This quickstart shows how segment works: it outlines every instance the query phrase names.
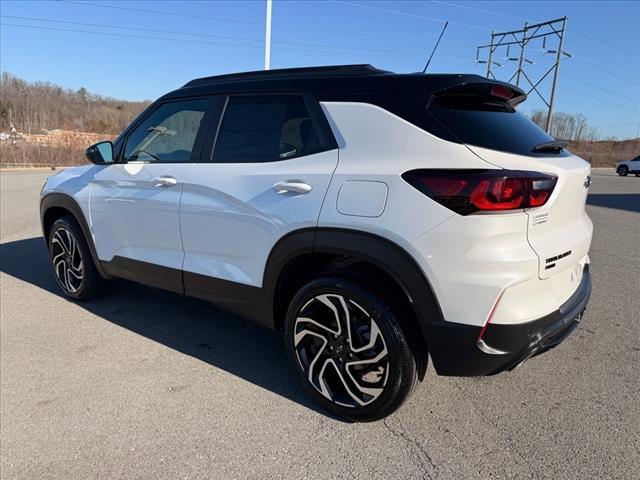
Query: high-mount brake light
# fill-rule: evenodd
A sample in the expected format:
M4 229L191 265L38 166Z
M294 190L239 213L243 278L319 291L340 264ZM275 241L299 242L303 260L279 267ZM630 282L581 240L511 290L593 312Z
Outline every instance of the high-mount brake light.
M491 95L497 97L502 98L506 100L510 100L515 94L514 90L505 86L499 85L493 85L490 91Z
M537 207L544 205L549 199L557 181L556 176L535 172L507 170L414 170L402 174L403 179L423 193L444 206L462 215L466 215L479 211L504 211Z

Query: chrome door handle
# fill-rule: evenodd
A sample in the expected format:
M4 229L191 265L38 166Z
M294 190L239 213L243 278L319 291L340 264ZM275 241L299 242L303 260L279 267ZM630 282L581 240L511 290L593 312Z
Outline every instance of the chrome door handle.
M278 194L291 193L306 194L312 190L312 186L304 181L298 180L289 180L291 181L277 182L273 187Z
M154 186L158 187L165 186L173 186L177 185L177 181L174 177L168 176L161 176L153 178L153 180Z

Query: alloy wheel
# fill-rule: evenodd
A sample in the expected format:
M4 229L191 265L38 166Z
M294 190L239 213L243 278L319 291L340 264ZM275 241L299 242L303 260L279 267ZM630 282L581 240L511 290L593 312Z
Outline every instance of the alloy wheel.
M75 293L80 290L84 277L83 262L77 241L72 233L67 228L61 227L54 231L51 241L51 255L54 272L60 284L70 293Z
M380 328L367 311L354 300L343 295L333 294L322 294L314 297L302 306L295 320L293 342L298 361L306 378L320 394L335 404L346 407L362 407L375 401L382 393L387 382L389 374L389 356L386 343Z

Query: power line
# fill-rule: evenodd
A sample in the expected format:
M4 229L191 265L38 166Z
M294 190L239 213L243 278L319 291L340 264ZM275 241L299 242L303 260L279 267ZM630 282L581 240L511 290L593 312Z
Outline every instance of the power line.
M581 40L594 45L598 46L602 48L626 57L640 63L640 59L636 57L621 51L600 43L592 40L587 37L581 35L576 33L572 33L571 35Z
M82 1L56 0L57 2L80 6L105 8L156 14L176 17L174 16L204 20L210 20L234 23L241 23L262 26L263 22L245 20L214 16L193 15L191 14L143 8L126 7L122 6L83 2ZM271 23L275 27L293 29L307 31L313 31L343 35L373 38L387 38L395 40L402 39L406 39L415 42L420 40L413 37L399 36L395 35L391 36L387 36L376 34L370 34L359 32L328 29L306 26L275 23Z
M638 103L640 103L640 98L633 98L625 96L613 91L604 88L599 86L592 83L586 82L580 79L574 77L563 72L562 76L566 77L572 80L597 89L619 97L623 99Z
M0 25L7 26L31 29L43 30L62 31L74 33L80 33L84 34L135 38L149 40L160 40L176 42L182 42L213 45L241 47L246 48L258 48L262 49L262 45L251 45L223 42L218 42L186 39L180 38L173 38L139 35L128 33L102 32L74 29L69 29L63 28L16 24L2 22ZM336 55L353 55L353 53L311 50L309 49L302 49L290 47L277 47L281 50L285 50ZM375 54L368 54L372 56L408 60L414 60L413 58L393 56L393 57Z
M592 67L602 71L616 77L631 83L636 84L640 84L640 79L632 79L628 77L619 74L602 66L603 64L586 59L582 57L578 57L574 56L573 58L581 62L584 62ZM623 70L615 69L621 71Z
M263 39L217 35L189 32L151 29L138 27L130 27L108 24L101 24L81 22L76 22L61 20L42 18L18 16L0 14L0 17L43 22L67 24L74 25L128 30L175 35L184 35L211 38L218 38L242 41L263 42ZM424 56L424 52L383 49L370 48L366 47L351 47L339 45L309 43L303 42L280 41L273 41L273 43L308 46L315 47L354 50L359 50L385 53Z
M401 16L418 19L441 23L445 23L446 19L418 15L400 11L387 9L345 1L337 0L333 0L334 3L355 7ZM485 31L489 31L488 28L476 25L450 21L449 23L453 25Z
M566 87L559 87L560 89L572 92L594 100L598 101L623 109L633 112L640 115L640 109L634 109L615 103L587 94L583 92L579 91Z
M485 9L439 0L432 0L433 3L437 3L457 8L480 12L492 15L524 21L530 21L530 19L526 18ZM640 62L639 58L604 44L597 42L589 38L574 32L567 32L568 35L575 37L590 44L595 45L631 59L637 62Z
M434 3L438 3L452 7L464 9L503 17L517 20L522 21L527 21L528 19L522 17L511 15L479 8L465 5L457 4L451 2L436 0L430 0Z

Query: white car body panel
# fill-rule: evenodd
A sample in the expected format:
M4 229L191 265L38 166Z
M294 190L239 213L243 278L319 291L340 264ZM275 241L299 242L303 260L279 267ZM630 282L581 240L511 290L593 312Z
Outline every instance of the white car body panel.
M526 322L553 312L575 291L581 279L582 270L571 275L577 265L584 265L591 239L592 225L584 209L586 190L582 184L590 171L588 164L578 157L527 157L457 144L439 139L381 108L369 104L323 102L323 106L341 147L340 161L331 183L319 222L320 227L356 228L391 239L409 252L422 268L432 287L447 321L482 326L495 306L492 322L505 324ZM549 202L541 208L507 213L478 214L462 217L431 200L406 183L399 175L405 171L419 168L506 168L546 172L558 175L559 181ZM338 197L341 187L355 180L380 181L390 187L384 213L378 217L343 215L332 200ZM565 246L573 253L561 261L552 273L544 271L544 259ZM527 239L531 213L550 213L546 226L536 224L536 234Z
M259 287L262 283L264 270L269 254L276 243L289 232L316 226L321 207L333 172L338 162L338 149L289 160L265 163L238 163L228 164L206 163L196 164L185 180L180 211L180 220L185 252L184 271L191 272ZM275 183L300 180L313 186L309 193L277 193L274 187Z
M375 105L353 102L323 102L322 106L329 120L340 147L340 161L332 179L320 217L318 226L361 230L387 238L407 249L411 241L451 216L453 212L434 202L405 182L400 176L403 172L418 168L441 167L443 157L451 162L451 168L494 168L479 158L462 145L444 141L418 128L397 116ZM372 181L384 183L388 188L384 211L380 216L344 214L336 208L340 192L345 183L354 181Z
M92 187L90 201L90 224L95 240L95 245L98 256L101 260L110 261L116 256L127 258L181 270L184 256L180 230L179 208L183 182L189 170L194 166L190 163L150 163L132 162L127 164L118 164L106 166L97 171L91 182ZM177 182L174 186L161 185L155 180L163 176L169 176L175 178Z

